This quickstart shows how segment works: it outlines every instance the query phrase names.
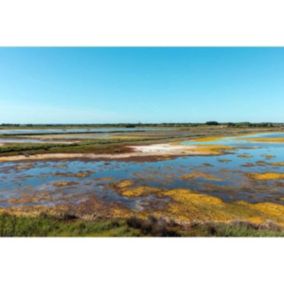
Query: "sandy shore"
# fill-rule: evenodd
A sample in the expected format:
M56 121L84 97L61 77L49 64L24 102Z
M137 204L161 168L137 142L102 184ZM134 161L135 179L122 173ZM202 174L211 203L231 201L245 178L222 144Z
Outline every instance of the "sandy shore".
M5 156L0 157L0 162L32 161L33 160L74 159L88 159L92 160L101 159L132 159L139 158L137 159L146 158L154 159L157 158L163 158L194 155L200 156L211 155L222 155L227 151L232 150L232 147L220 145L182 145L171 143L166 144L156 144L148 145L132 146L128 146L129 152L117 154L104 154L82 153L59 153L41 154L27 155Z

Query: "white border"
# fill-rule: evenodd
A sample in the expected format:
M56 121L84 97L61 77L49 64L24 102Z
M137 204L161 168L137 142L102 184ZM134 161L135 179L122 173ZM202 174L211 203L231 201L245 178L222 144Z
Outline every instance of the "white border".
M172 0L80 0L0 0L0 45L11 46L107 46L214 46L277 46L284 46L283 11L283 1L279 0Z
M200 239L196 238L188 239L137 239L133 238L107 239L35 239L31 238L14 240L2 239L0 243L1 255L0 261L2 283L40 283L44 284L57 283L98 283L102 284L117 283L135 284L156 283L193 283L197 284L212 283L228 283L232 284L249 283L283 283L283 269L282 258L284 251L282 239L223 239Z
M277 0L264 1L260 0L200 0L196 1L184 0L169 1L165 0L104 0L100 1L92 0L0 0L0 46L7 46L284 46L284 32L283 1ZM31 239L0 239L0 263L1 271L0 278L3 283L101 283L156 283L231 283L282 283L282 257L284 252L283 239L114 239Z

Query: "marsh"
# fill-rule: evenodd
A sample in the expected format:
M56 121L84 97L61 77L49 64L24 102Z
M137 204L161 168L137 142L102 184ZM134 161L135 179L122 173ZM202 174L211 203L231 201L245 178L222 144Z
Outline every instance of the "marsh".
M258 225L271 221L281 227L284 223L284 217L280 214L284 208L283 192L284 188L284 145L282 141L284 134L280 128L274 129L243 129L239 130L217 127L183 128L173 127L164 129L159 127L154 132L152 128L126 131L122 136L120 131L107 130L103 127L104 138L98 138L100 131L85 139L85 130L70 133L47 133L43 137L41 129L36 133L25 133L25 140L19 130L8 134L18 141L15 151L2 152L0 167L0 204L2 213L32 216L37 216L43 213L54 215L71 212L80 219L114 218L146 218L150 216L170 220L177 224L189 226L193 222L209 222L218 223L247 222ZM26 148L26 139L42 139L49 139L50 147L46 151L41 148ZM65 145L56 139L57 135L64 136ZM15 145L8 141L2 148ZM77 156L84 145L83 156ZM51 144L57 141L55 151ZM115 149L121 149L122 153L115 153ZM78 140L74 142L74 134ZM275 210L281 212L275 215Z

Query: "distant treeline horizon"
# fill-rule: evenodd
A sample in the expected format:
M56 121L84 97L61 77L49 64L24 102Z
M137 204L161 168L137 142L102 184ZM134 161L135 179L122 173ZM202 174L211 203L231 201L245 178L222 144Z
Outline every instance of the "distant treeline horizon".
M177 122L173 123L77 123L45 123L33 124L27 123L20 124L14 123L4 123L0 124L0 128L3 127L62 127L122 127L126 128L145 127L183 127L206 126L217 126L240 127L275 127L284 126L284 123L276 122L261 122L257 123L249 122L224 122L212 121L208 121L203 123L190 123L192 122L185 123L181 123Z

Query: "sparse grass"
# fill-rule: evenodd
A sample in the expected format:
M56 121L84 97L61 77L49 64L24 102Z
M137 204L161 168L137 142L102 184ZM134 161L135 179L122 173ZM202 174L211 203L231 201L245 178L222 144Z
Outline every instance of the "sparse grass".
M236 222L229 224L220 223L214 224L215 223L199 224L193 224L188 230L183 232L183 236L190 236L211 237L284 237L284 231L280 228L276 226L270 225L269 224L261 226L257 226L253 224L245 222Z

